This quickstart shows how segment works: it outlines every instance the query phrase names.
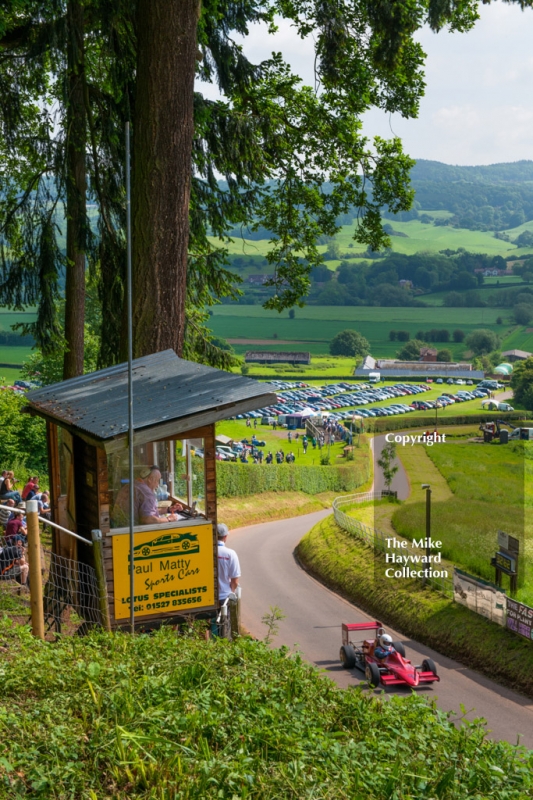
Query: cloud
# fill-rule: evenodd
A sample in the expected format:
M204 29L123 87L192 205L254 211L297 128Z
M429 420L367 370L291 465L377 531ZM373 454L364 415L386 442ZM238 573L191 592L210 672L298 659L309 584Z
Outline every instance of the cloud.
M364 116L364 130L367 135L378 135L388 138L397 134L404 140L404 149L414 157L438 160L458 164L478 164L533 158L533 102L530 88L533 77L533 58L530 53L533 28L533 9L522 12L516 4L491 3L480 7L481 18L472 31L463 34L444 32L435 35L428 29L420 30L418 37L427 54L426 70L426 94L422 100L418 119L410 120L373 110ZM269 57L272 51L280 51L307 85L314 86L314 52L312 36L302 41L288 22L280 21L278 33L270 37L263 25L251 26L249 35L242 43L246 54L256 62ZM217 93L210 88L209 97Z

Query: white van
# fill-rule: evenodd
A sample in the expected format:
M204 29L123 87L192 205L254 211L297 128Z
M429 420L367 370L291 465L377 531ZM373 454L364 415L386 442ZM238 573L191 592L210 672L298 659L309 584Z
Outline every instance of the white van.
M522 428L516 427L509 435L509 441L514 440L512 441L520 440L533 441L533 428Z
M381 378L380 373L378 372L371 372L368 377L369 383L371 383L375 384L380 382Z

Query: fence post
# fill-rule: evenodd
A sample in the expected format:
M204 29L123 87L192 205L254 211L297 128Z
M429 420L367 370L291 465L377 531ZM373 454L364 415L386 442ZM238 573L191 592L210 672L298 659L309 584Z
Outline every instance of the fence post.
M228 605L230 620L231 638L233 639L240 634L240 598L236 599L238 600L232 602L230 601Z
M41 566L41 549L38 512L38 504L36 500L28 500L26 507L28 542L28 553L32 631L37 638L44 639L44 620L43 597Z
M91 531L93 546L94 561L97 584L98 592L99 607L101 615L103 628L107 631L111 631L111 625L108 605L107 600L107 586L105 573L102 534L101 530L96 529Z

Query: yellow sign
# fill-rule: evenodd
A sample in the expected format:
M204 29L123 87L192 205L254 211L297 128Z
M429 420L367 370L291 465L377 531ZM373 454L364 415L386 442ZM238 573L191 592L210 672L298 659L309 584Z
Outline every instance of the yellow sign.
M156 529L134 534L134 616L144 616L153 614L190 612L214 605L214 578L213 529L211 523L160 531ZM113 535L113 565L115 608L115 619L121 619L130 617L130 555L128 534Z

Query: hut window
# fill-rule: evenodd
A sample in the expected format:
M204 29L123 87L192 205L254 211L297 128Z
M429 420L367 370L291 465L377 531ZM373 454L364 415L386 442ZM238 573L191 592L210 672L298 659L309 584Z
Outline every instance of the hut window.
M179 501L188 512L193 508L203 514L205 507L205 486L203 448L203 440L154 442L134 447L134 471L135 481L144 484L138 486L135 493L135 526L144 525L152 527L158 523L153 514L157 513L159 520L166 521L167 510L173 501ZM110 495L110 522L113 529L129 526L129 458L127 449L108 455L108 468ZM146 516L148 507L152 508L152 515ZM150 471L150 467L157 467L158 473L155 469Z

